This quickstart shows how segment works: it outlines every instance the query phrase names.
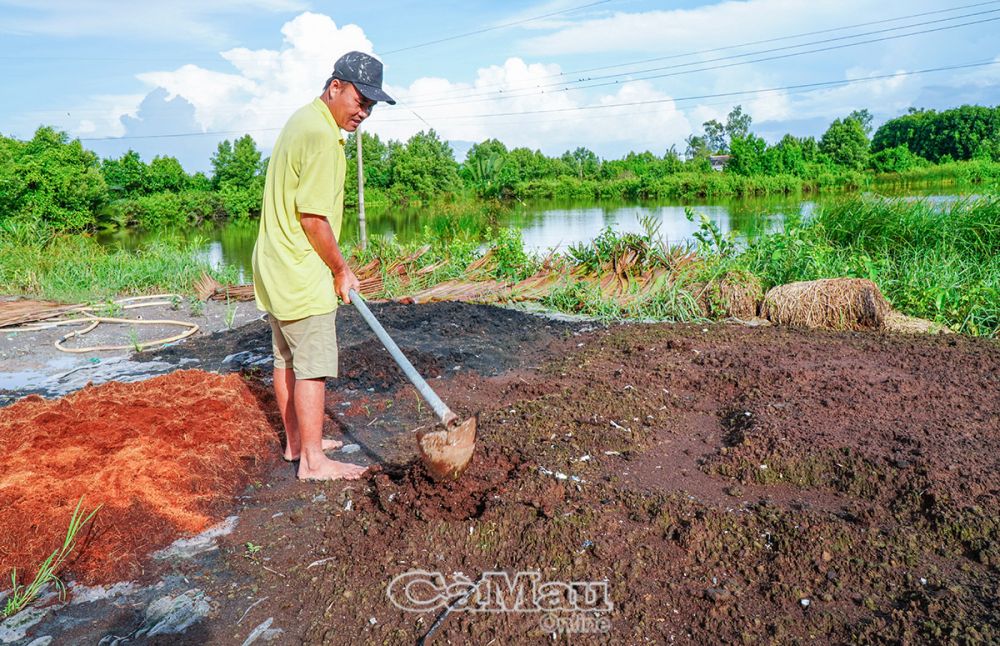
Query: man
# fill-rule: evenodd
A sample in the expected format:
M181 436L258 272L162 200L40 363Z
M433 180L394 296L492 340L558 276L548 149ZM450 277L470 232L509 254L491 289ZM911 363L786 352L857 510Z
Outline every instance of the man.
M359 288L359 281L343 258L338 243L342 219L346 163L342 130L354 132L378 101L395 102L381 89L383 68L380 61L364 53L353 51L337 60L320 96L291 116L276 141L267 170L258 239L253 252L254 287L258 308L268 313L272 330L275 394L286 432L285 460L299 460L297 477L310 480L354 479L361 476L365 468L328 459L323 451L338 448L341 443L322 439L326 378L338 376L335 318L338 297L349 304L349 290Z

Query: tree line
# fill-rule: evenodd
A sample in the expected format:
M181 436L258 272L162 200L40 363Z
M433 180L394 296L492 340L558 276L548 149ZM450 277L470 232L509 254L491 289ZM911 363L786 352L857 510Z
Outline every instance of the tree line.
M473 144L462 162L456 161L452 147L432 130L420 132L403 142L361 133L366 196L370 202L403 203L455 196L501 199L544 197L603 198L641 198L760 194L856 187L874 174L895 173L958 161L1000 162L1000 108L966 106L941 112L913 109L873 130L871 112L861 109L834 120L820 138L787 135L772 145L752 132L752 117L737 105L724 121L705 121L701 132L688 137L683 154L672 148L659 155L649 152L630 152L622 158L605 160L583 146L554 158L525 147L509 148L496 138ZM249 135L221 142L211 159L212 173L187 173L175 157L157 156L147 164L132 150L117 158L100 159L66 134L44 125L27 141L0 136L0 218L18 218L41 222L62 230L90 230L103 226L150 228L222 219L246 219L258 216L267 162ZM357 173L348 172L347 203L357 200ZM349 135L346 150L352 167L356 156L355 133Z

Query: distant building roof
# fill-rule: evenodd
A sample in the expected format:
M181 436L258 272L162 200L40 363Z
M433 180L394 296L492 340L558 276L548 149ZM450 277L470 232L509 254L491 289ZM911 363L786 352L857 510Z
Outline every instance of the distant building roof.
M723 170L728 163L732 157L731 155L710 155L709 158L712 168L716 170Z

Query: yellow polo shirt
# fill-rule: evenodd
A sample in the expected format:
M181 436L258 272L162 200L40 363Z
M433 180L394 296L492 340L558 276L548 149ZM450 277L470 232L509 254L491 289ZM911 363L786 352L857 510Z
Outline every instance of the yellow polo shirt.
M252 256L255 295L258 308L283 321L294 320L335 311L337 302L331 271L311 245L301 225L301 213L325 216L339 242L342 221L346 163L342 133L324 102L317 97L313 102L299 109L288 121L275 143L268 166L258 236Z

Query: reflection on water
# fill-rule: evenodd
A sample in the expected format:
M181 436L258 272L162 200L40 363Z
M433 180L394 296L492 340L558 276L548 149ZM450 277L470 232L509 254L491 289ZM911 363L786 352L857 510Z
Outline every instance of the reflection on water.
M258 230L258 222L254 222L230 223L221 226L213 225L154 231L124 230L97 234L97 239L101 244L133 250L163 239L199 240L202 259L215 269L226 264L237 269L239 282L248 283L252 278L251 256Z
M620 233L640 233L644 231L643 220L650 220L657 226L662 239L671 244L694 242L693 234L698 230L698 215L705 215L724 232L734 231L740 238L749 238L778 229L786 216L791 213L810 214L814 208L813 202L794 201L758 204L752 209L743 204L694 205L689 207L696 212L695 221L690 221L686 218L684 205L618 205L533 209L523 208L515 210L503 224L520 228L526 249L541 252L558 249L563 250L569 246L592 240L608 227Z
M692 241L699 225L686 219L685 207L707 216L725 233L732 231L740 239L750 239L779 229L787 216L796 213L808 219L819 206L845 198L838 196L804 199L795 195L743 200L717 200L700 202L653 202L629 203L622 201L585 202L543 201L520 203L489 216L473 213L460 215L477 228L494 227L517 227L521 232L526 250L541 253L591 241L608 226L619 232L642 233L642 218L648 218L659 225L659 235L670 244ZM256 221L158 232L121 231L98 236L100 243L134 249L163 237L203 240L202 256L213 267L228 265L238 270L240 282L249 282L252 276L251 256L258 229ZM406 242L416 239L436 214L423 208L398 208L367 211L368 235L382 235ZM932 194L920 195L913 191L903 199L923 199L936 204L947 204L970 196L942 190L938 186ZM348 246L355 244L359 237L356 211L347 211L341 236Z

